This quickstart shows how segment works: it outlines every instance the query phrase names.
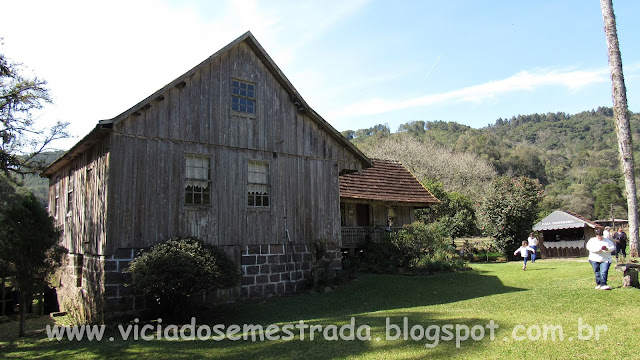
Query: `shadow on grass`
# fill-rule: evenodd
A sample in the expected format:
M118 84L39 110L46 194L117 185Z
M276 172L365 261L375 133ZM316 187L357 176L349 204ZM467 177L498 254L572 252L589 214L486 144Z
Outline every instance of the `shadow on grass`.
M444 358L453 351L473 351L474 347L467 343L458 349L452 341L442 342L431 349L424 344L433 344L435 340L422 337L416 340L393 340L386 337L387 321L402 328L405 316L410 329L415 325L441 327L446 324L466 325L470 328L476 325L485 326L490 320L481 318L455 318L448 313L440 314L423 307L524 290L505 286L497 277L484 274L478 270L456 273L448 273L429 276L402 276L361 274L358 280L348 283L333 292L325 294L309 294L273 299L258 303L243 303L220 306L198 318L198 324L216 325L253 324L266 326L272 324L296 324L303 319L305 324L340 327L350 322L353 316L356 330L363 325L370 326L371 341L328 340L322 339L299 341L299 328L291 329L296 335L295 340L261 341L242 340L142 341L122 340L117 329L111 329L102 341L48 341L44 332L23 340L11 339L0 342L0 352L5 353L7 358L58 358L62 357L103 358L172 358L176 359L199 358L243 359L250 358L307 358L324 359L360 356L368 358L384 358L394 355L408 358L423 357ZM316 333L316 337L322 337L320 333ZM108 340L111 335L115 341Z
M259 303L233 304L221 306L214 311L215 318L209 319L221 323L240 323L248 321L265 324L331 317L338 317L380 311L385 311L449 303L487 296L525 290L520 288L504 286L497 276L484 275L481 271L474 270L456 273L445 273L427 276L410 276L359 274L358 279L343 286L336 291L328 294L306 294L284 298L274 299Z
M454 318L435 312L397 312L390 316L384 313L370 313L354 317L354 341L342 338L331 340L324 339L321 332L316 332L314 341L309 339L310 330L305 330L305 340L299 340L299 329L292 330L296 336L293 340L261 341L252 341L250 335L247 339L235 341L193 340L169 341L165 340L139 341L124 341L120 340L96 342L85 341L50 341L34 335L24 341L13 341L0 349L7 358L55 359L59 358L176 359L196 359L205 358L228 359L292 359L296 358L317 359L350 358L356 357L367 358L422 358L447 359L454 353L471 355L481 347L489 344L489 330L486 326L490 320L479 318ZM478 342L468 336L457 346L455 340L442 341L443 332L437 333L443 326L450 324L457 326L466 326L468 330L475 326L485 329L485 336ZM335 325L337 330L328 336L339 336L341 327L349 324L349 319L337 317L308 321L307 325L321 325L324 329L329 325ZM408 325L405 333L403 322L405 316ZM367 325L370 331L358 332ZM387 322L398 327L390 330L392 326L387 327ZM348 328L343 334L351 336ZM360 341L359 335L368 337ZM426 328L432 329L425 335ZM403 339L406 332L407 340ZM278 333L284 337L285 333Z

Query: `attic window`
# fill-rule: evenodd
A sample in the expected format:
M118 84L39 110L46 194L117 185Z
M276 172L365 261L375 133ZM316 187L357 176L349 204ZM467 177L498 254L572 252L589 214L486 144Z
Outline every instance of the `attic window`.
M194 155L187 155L186 157L185 192L185 205L207 205L211 204L211 181L210 160L210 156Z
M238 80L232 80L232 111L234 112L250 114L255 114L255 86L254 84Z
M270 206L269 191L270 184L269 167L269 162L253 161L248 161L248 206L255 208L267 208Z

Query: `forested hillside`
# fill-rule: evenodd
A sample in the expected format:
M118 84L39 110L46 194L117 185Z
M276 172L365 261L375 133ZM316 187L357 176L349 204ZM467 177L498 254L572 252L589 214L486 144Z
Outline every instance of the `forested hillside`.
M413 121L400 125L395 134L385 125L377 125L371 128L342 132L347 137L366 154L374 157L391 158L402 161L422 181L441 181L447 191L458 191L477 201L490 178L496 175L523 175L538 179L545 187L546 196L543 205L545 212L560 209L572 211L593 219L610 217L612 208L616 217L626 218L626 202L623 197L624 181L619 165L617 144L612 108L600 108L571 115L563 113L521 115L506 119L497 119L494 124L482 129L477 129L451 122L435 121ZM631 123L634 139L634 148L638 149L638 135L640 127L640 114L631 113ZM413 150L398 151L399 146ZM640 162L636 155L636 169Z
M37 174L28 174L23 177L18 177L17 179L21 185L28 189L32 192L43 206L48 207L48 202L49 180L41 177ZM38 155L36 159L45 164L51 164L57 159L65 153L65 151L53 151L51 152L45 152Z

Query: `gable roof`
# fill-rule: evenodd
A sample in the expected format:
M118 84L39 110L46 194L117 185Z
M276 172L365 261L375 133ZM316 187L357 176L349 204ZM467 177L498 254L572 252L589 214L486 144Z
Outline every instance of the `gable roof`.
M599 225L577 214L568 211L556 210L536 224L532 229L536 231L551 230L566 229L590 227L593 228L599 227Z
M440 201L436 198L416 179L414 175L399 162L395 161L373 159L373 167L365 169L360 173L353 173L339 176L340 188L340 197L344 198L401 203L405 203L417 206L426 206Z
M244 41L253 51L282 87L287 90L292 101L298 106L299 112L303 112L316 122L320 130L324 130L351 152L363 163L363 168L373 166L372 162L354 145L310 107L258 42L251 32L248 31L181 76L127 110L112 119L100 121L96 127L66 153L45 169L41 175L50 177L59 169L79 155L87 146L84 142L89 138L95 141L99 137L106 136L105 128L110 129L112 124L116 124L124 119L150 105L152 101L185 81L192 75L196 73L213 61Z

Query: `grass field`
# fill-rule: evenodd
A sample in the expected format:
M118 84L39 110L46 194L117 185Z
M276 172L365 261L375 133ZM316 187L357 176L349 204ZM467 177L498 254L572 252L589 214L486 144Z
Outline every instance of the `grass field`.
M542 260L528 266L527 271L522 271L520 262L481 264L472 264L472 271L424 276L402 276L359 274L358 280L348 283L330 293L300 295L261 302L222 306L199 322L208 325L225 324L295 325L301 320L310 325L335 326L335 330L354 319L356 329L369 325L371 341L324 340L317 331L315 341L308 340L309 330L305 331L305 340L251 341L180 340L124 341L115 327L108 329L104 341L49 341L42 328L52 321L47 318L30 319L30 335L24 339L16 339L16 323L0 324L0 358L116 358L120 359L165 358L185 359L190 358L251 359L299 358L322 359L345 358L376 359L409 359L422 358L445 359L548 359L637 358L640 351L640 313L638 309L640 289L621 288L621 274L612 268L610 274L611 291L596 290L590 265L584 260ZM392 338L387 338L387 322L402 329L405 316L415 339L393 339L397 329L389 332ZM463 336L465 327L474 331L457 348L455 339L447 341L446 328ZM497 324L492 341L487 324ZM421 335L420 329L430 329L426 337ZM437 345L435 335L438 328L441 336ZM594 332L597 325L600 333L597 340ZM481 328L485 336L480 340Z

